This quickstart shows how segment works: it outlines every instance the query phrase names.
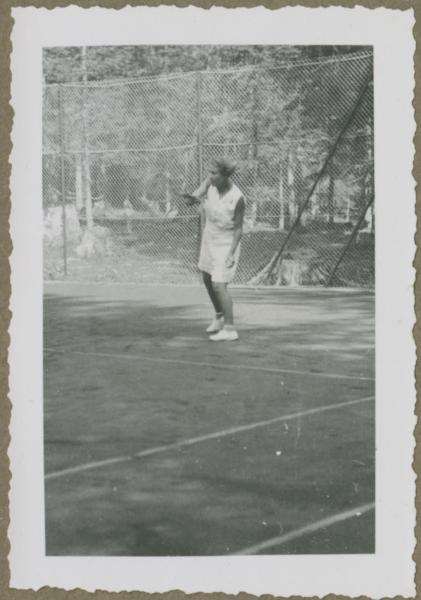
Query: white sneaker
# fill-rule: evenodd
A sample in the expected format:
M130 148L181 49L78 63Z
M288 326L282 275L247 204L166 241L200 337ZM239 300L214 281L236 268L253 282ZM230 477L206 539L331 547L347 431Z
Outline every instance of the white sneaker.
M235 341L239 339L239 335L235 329L228 329L224 328L219 331L219 332L215 334L210 336L210 340L215 341Z
M206 330L206 333L216 333L223 329L224 323L223 317L215 317L211 324L210 324Z

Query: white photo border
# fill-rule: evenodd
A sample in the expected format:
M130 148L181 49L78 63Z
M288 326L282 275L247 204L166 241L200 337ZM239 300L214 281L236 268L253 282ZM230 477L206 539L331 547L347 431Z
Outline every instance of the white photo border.
M414 69L413 10L287 7L274 10L263 8L228 8L127 7L121 10L73 7L50 9L28 7L12 9L12 106L14 110L11 190L12 284L9 362L10 366L10 397L12 402L10 459L12 476L10 498L11 588L36 589L46 586L68 589L162 592L178 589L187 592L213 592L321 596L331 593L374 598L415 595L413 552L415 543L415 475L412 469L415 419L415 346L411 332L415 321L414 301L415 209L415 182L412 176L415 126L413 105ZM375 555L198 557L184 558L46 557L45 553L43 464L42 267L42 50L43 46L191 44L367 45L374 47L376 237L376 551Z

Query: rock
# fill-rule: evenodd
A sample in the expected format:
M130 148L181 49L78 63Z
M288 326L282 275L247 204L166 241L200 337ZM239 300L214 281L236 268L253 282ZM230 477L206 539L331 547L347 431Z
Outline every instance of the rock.
M48 208L44 215L44 239L47 244L56 245L62 245L63 241L63 210L61 206L54 206ZM66 238L68 242L79 242L81 237L81 228L75 206L69 204L65 206L66 224Z
M93 208L93 214L94 218L102 217L105 216L106 212L107 212L106 209L105 202L102 200L94 203Z
M301 267L300 262L292 259L285 259L281 261L280 269L279 278L282 284L287 286L294 287L298 287L301 283L302 278Z
M362 230L357 233L356 240L356 244L361 245L369 245L374 243L374 235L372 231L368 230Z
M78 257L83 258L89 258L93 256L97 256L112 255L112 246L111 233L107 228L96 226L91 229L86 229L83 233L81 241L75 250Z

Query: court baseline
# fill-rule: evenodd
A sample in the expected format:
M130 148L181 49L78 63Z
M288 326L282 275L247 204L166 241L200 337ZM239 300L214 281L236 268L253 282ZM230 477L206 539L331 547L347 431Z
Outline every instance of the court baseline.
M88 351L62 350L45 346L44 351L50 353L57 353L69 355L76 355L89 356L101 358L109 358L144 361L158 363L175 364L230 370L242 370L262 372L277 374L288 374L339 379L343 379L365 381L374 381L375 377L368 377L312 371L304 371L289 369L282 369L266 367L257 367L252 365L238 364L240 365L221 363L222 364L176 359L169 359L158 357L152 357L144 355L92 352Z
M278 546L297 539L309 534L342 522L354 517L358 517L374 509L375 505L374 502L360 506L351 509L306 525L300 528L291 531L287 533L239 550L234 553L234 555L239 555L256 554L264 550Z
M277 423L328 411L347 407L367 402L374 400L374 395L362 398L339 403L327 405L308 410L281 416L240 426L230 428L196 437L183 440L171 444L159 446L141 451L130 456L121 456L83 464L52 472L46 474L45 479L50 480L73 474L114 464L131 461L137 458L142 458L189 446L210 440L236 434Z
M315 293L319 294L328 293L341 295L354 294L363 294L375 297L375 293L374 289L357 287L318 287L306 285L301 285L293 289L295 293ZM195 290L202 290L202 282L194 283L167 283L157 282L149 284L143 284L131 282L116 282L106 284L110 287L121 288L146 288L146 289L167 287L183 288L192 288ZM100 288L104 289L104 283L95 281L83 282L76 280L65 279L61 280L44 280L44 288L47 293L58 293L53 290L61 287L64 288L77 289L81 287ZM279 287L270 287L266 285L231 284L231 288L235 290L273 294L273 293L280 294L291 292L291 288Z

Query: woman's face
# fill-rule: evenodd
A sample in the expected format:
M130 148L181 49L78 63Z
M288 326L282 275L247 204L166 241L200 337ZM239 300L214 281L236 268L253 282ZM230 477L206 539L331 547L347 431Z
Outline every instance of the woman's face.
M226 177L223 176L220 172L217 166L213 166L210 170L210 180L211 184L217 187L223 187L223 186L226 181Z

